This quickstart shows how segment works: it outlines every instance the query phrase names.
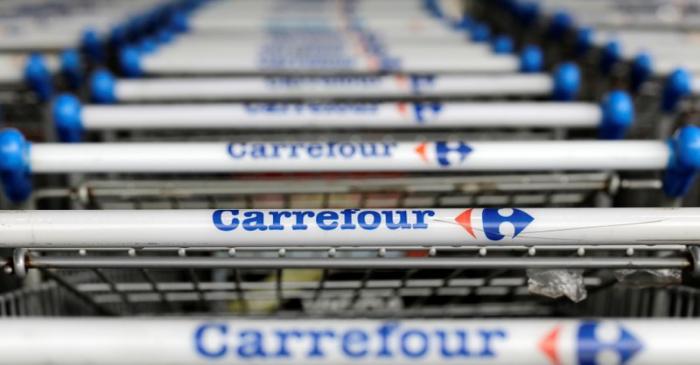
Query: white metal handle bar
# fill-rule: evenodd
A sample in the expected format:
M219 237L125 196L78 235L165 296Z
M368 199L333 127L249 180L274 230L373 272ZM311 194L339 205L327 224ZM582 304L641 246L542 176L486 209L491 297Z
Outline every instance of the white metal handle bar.
M41 364L72 365L77 363L89 365L189 365L219 363L247 363L308 364L314 362L329 364L375 364L379 361L388 364L441 364L454 361L472 364L545 365L597 364L601 358L638 365L675 364L695 364L700 353L696 335L700 328L698 320L648 319L567 320L557 319L462 320L457 319L405 320L386 321L357 319L353 320L269 320L238 319L230 321L218 319L157 319L151 318L129 319L29 319L0 320L0 340L4 345L3 358L9 363L19 365L37 365Z
M505 128L599 128L602 138L622 138L634 119L632 100L625 92L617 91L609 94L600 105L589 103L543 102L416 102L288 103L284 102L208 104L160 105L83 105L73 95L63 95L54 101L52 115L61 142L79 142L84 131L115 130L203 130L212 129L235 130L292 129L410 129L478 128L482 129Z
M209 210L104 210L0 211L0 248L125 248L170 247L184 248L205 247L359 247L376 248L398 246L430 247L435 246L474 246L621 245L700 245L700 208L522 208L461 208L447 209L418 208L414 209L306 209L268 210L227 209Z
M665 191L673 196L683 195L689 187L700 164L700 127L684 127L671 141L530 141L478 142L456 141L380 142L329 141L321 142L265 142L143 143L98 143L76 144L28 143L18 130L8 129L0 133L0 170L6 193L14 200L23 200L31 191L31 173L239 173L264 172L341 172L364 171L432 172L449 171L532 171L555 170L583 171L596 170L666 170Z
M312 72L320 70L333 73L348 72L388 72L423 73L445 72L500 73L512 73L520 71L523 67L523 60L513 55L483 55L475 54L465 58L438 57L434 58L430 55L413 55L405 58L379 57L372 55L361 57L340 54L296 57L269 54L245 53L234 58L220 57L212 52L202 52L196 55L180 56L176 54L170 55L166 52L156 52L145 54L134 49L127 48L123 57L125 60L122 67L127 74L135 76L146 75L158 76L179 75L198 75L202 76L228 74L271 72Z
M91 80L91 95L94 101L104 103L121 102L168 101L206 101L219 100L298 99L302 98L325 99L349 99L428 97L503 97L507 96L552 97L558 100L571 100L577 95L580 79L578 68L572 64L563 64L551 75L539 73L526 74L470 75L401 75L379 76L374 75L261 77L223 78L187 78L131 79L116 79L105 70L94 73Z

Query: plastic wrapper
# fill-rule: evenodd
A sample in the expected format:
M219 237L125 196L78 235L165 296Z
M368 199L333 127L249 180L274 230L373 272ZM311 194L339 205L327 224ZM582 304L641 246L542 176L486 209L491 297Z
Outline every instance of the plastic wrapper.
M551 269L546 270L534 269L527 270L528 282L528 290L532 293L552 298L566 297L574 302L580 302L587 298L587 291L584 284L583 270Z
M616 278L622 285L637 288L662 287L672 285L680 284L682 279L682 272L678 269L621 269L619 270L615 270L614 274Z

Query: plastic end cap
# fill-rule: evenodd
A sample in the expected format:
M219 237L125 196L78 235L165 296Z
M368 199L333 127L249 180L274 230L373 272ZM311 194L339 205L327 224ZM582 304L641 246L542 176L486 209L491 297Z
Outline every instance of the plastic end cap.
M142 75L142 71L140 66L141 60L141 54L137 48L130 46L123 48L120 52L119 56L120 60L121 71L128 77L137 77Z
M539 47L532 45L527 45L522 51L520 57L520 71L524 73L534 73L542 71L544 62L544 58L541 50Z
M172 31L166 28L159 30L156 36L157 42L160 44L166 44L172 42L174 38L174 35Z
M500 35L493 39L492 44L492 51L497 54L509 54L513 52L514 48L513 40L508 36L504 35Z
M63 94L56 98L52 107L52 114L56 130L60 141L65 142L77 142L81 141L83 132L82 117L82 107L78 98L71 94Z
M472 28L471 39L474 42L481 43L489 41L491 31L489 27L482 23L478 23Z
M629 94L623 91L615 90L607 94L601 103L601 107L603 115L599 130L599 135L601 139L623 139L628 129L632 126L635 117L633 101Z
M103 62L105 57L102 42L99 35L97 31L91 28L88 28L83 31L81 39L81 49L83 53L93 61L98 62Z
M552 15L548 31L548 35L550 38L558 40L563 38L566 33L573 27L573 20L571 16L568 12L563 11L559 11Z
M653 63L651 55L645 52L642 52L635 57L632 63L631 70L631 82L632 90L636 92L640 89L643 84L651 77L653 70Z
M185 32L189 30L189 22L187 14L183 11L175 11L172 16L170 22L171 29L176 33L180 33Z
M53 91L52 78L43 56L37 53L35 53L30 55L26 62L24 73L25 81L29 86L37 95L41 101L45 101L49 99Z
M674 197L683 197L690 189L700 168L700 127L694 126L687 126L680 129L669 142L672 150L671 157L663 181L663 189L667 196Z
M80 56L76 49L70 49L62 52L60 56L61 70L62 75L66 78L71 88L75 89L79 87L82 80L83 72L82 64Z
M474 23L474 21L470 16L465 14L462 18L454 23L453 26L455 29L460 30L467 31L471 29L471 28Z
M609 41L604 47L602 51L600 62L600 68L601 72L607 75L611 72L616 64L620 61L621 57L621 44L617 41Z
M20 131L11 128L0 131L0 175L3 185L3 190L8 199L16 203L24 201L31 195L32 187L28 157L29 144Z
M153 53L157 51L159 45L156 38L152 37L146 37L141 40L138 45L138 51L142 54L149 54Z
M571 62L567 62L559 65L556 69L553 76L554 80L554 84L553 97L555 100L568 101L576 99L580 88L581 80L581 76L580 71L577 65Z
M116 81L113 75L108 70L103 69L95 72L93 74L90 81L91 94L91 98L94 102L106 104L116 102L114 91Z
M593 48L594 34L594 30L589 27L582 27L577 31L576 38L575 51L578 56L582 56L586 54Z
M674 111L682 98L689 95L691 92L691 75L684 69L675 69L667 78L664 85L662 99L662 111L669 113Z

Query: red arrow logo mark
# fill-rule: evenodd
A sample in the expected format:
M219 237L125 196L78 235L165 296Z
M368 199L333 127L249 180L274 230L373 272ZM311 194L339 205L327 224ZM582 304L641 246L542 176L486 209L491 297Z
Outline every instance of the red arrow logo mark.
M428 163L427 152L427 143L423 142L425 143L420 143L415 149L416 152L424 162Z
M561 330L561 326L556 326L543 338L539 344L540 349L550 360L552 365L561 365L557 350L557 346L559 335Z
M473 208L469 208L471 209L467 209L455 218L455 222L456 222L466 230L468 234L472 236L474 238L476 238L471 222L471 219Z

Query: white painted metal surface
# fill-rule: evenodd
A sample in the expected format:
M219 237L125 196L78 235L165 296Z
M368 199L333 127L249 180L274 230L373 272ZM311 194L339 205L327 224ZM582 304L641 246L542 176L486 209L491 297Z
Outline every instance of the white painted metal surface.
M559 364L563 365L628 363L638 365L665 364L695 364L700 351L697 346L696 334L700 329L698 320L617 320L587 321L544 319L532 320L406 320L397 321L347 320L324 320L302 321L287 320L157 319L78 319L67 320L43 319L0 320L4 362L19 365L53 364L58 365L83 364L87 365L234 364L307 364L317 362L327 364L442 364L455 362L466 364Z
M114 129L131 130L201 129L266 129L270 128L293 129L353 128L362 129L483 128L501 128L505 127L524 128L534 127L557 128L596 128L602 120L601 106L590 103L516 102L460 103L456 102L438 103L309 103L301 104L272 102L264 103L130 105L87 105L82 108L81 119L85 130L110 130Z
M250 210L240 209L192 210L0 211L0 247L50 248L163 247L323 247L356 246L377 248L395 246L433 246L574 245L672 245L700 243L700 208L526 208L465 208L443 209L417 208L413 209L334 209Z

